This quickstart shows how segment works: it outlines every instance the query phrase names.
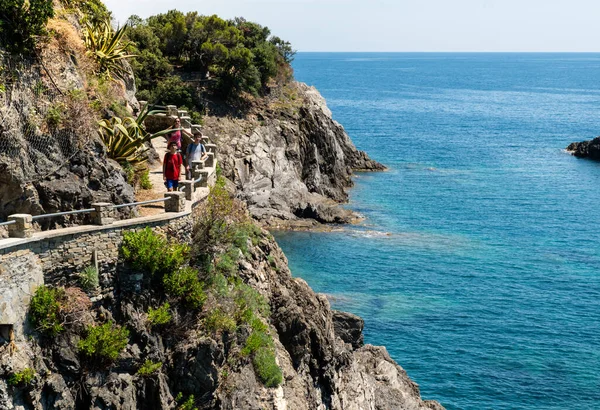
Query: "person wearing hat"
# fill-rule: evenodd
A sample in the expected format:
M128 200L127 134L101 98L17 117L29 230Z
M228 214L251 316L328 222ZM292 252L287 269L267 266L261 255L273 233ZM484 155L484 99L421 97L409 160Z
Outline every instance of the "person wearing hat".
M187 148L185 157L186 161L186 174L188 179L192 179L192 168L193 161L202 161L208 157L205 146L201 142L203 134L199 131L195 131L193 135L194 139L193 143L189 144Z

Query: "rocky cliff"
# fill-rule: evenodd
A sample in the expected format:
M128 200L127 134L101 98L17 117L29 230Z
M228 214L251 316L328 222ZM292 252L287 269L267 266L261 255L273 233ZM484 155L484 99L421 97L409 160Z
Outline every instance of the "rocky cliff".
M234 270L236 276L261 294L269 304L268 332L273 336L276 360L283 373L283 381L277 388L267 388L257 375L251 361L240 349L248 339L247 328L239 327L233 331L209 329L206 317L210 296L201 312L187 309L170 299L173 312L173 322L161 327L149 327L147 309L165 296L155 292L151 281L144 280L141 290L128 287L128 269L120 264L113 281L104 283L102 291L106 297L93 303L79 288L66 288L70 299L77 301L67 303L70 321L67 331L54 338L41 337L26 325L25 329L31 337L19 337L15 345L1 345L0 386L0 409L157 409L180 408L176 396L191 397L195 407L202 409L424 409L444 409L438 403L421 400L418 387L390 357L384 348L362 344L362 319L350 314L332 311L325 296L314 293L304 281L291 275L284 255L270 235L264 231L248 241L247 253L241 253ZM111 320L129 328L129 343L112 366L91 362L77 348L83 326L92 322L102 323ZM31 255L17 256L5 270L26 264L29 268L23 283L39 279L40 273ZM8 385L8 376L26 368L34 369L36 376L30 383ZM148 358L163 365L151 374L140 374L139 369Z
M219 156L224 175L236 185L240 198L246 202L253 216L267 225L288 227L313 225L311 221L326 223L349 223L357 216L337 205L348 200L346 189L352 185L352 170L371 171L385 170L384 166L372 160L363 152L357 150L341 125L333 120L324 100L317 90L302 83L292 82L268 97L257 100L243 117L212 115L205 117L205 133L219 144Z
M92 202L133 203L133 189L125 180L123 172L118 164L106 158L104 146L98 138L96 120L109 112L108 107L121 107L124 111L129 103L135 104L133 82L103 80L93 75L90 61L86 57L77 22L67 15L53 20L48 25L55 33L35 55L29 58L9 55L0 50L0 221L5 221L8 215L16 213L39 214L89 208ZM70 219L62 218L52 222L65 223Z
M566 149L567 151L571 152L574 156L584 158L589 158L599 160L600 158L600 137L597 137L592 140L580 142L575 142L570 144Z

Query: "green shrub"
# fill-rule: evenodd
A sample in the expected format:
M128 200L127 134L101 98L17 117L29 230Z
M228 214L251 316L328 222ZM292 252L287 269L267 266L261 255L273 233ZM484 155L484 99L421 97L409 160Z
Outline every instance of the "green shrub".
M247 339L245 344L241 352L242 355L247 356L255 353L261 349L265 348L269 348L273 346L273 340L271 336L267 332L261 331L253 331Z
M55 128L59 126L63 121L66 114L66 107L61 102L50 107L47 112L45 118L47 124L50 129Z
M112 322L107 323L99 326L91 326L87 328L87 336L78 342L78 348L84 355L94 359L105 361L112 361L116 360L120 352L124 349L128 342L129 336L129 331L125 328L117 325Z
M189 113L192 123L193 124L203 125L204 122L202 114L194 110L190 110Z
M268 348L261 348L256 353L252 361L254 366L255 371L260 379L266 387L277 387L282 383L283 379L282 372L276 362L274 351Z
M218 249L232 245L238 238L239 226L248 222L248 216L243 205L232 196L226 189L224 184L218 182L224 179L220 178L214 186L212 187L203 207L199 210L198 215L197 222L194 229L194 240L195 254L198 255L214 253Z
M155 233L148 227L142 230L125 232L123 236L123 240L121 250L124 258L133 268L148 271L153 275L158 273L163 275L176 270L184 263L189 252L189 247L185 244L179 244L169 241L165 238Z
M116 117L123 118L130 116L130 113L127 108L125 104L125 103L117 101L113 101L108 108Z
M271 254L267 258L269 265L275 272L280 272L280 268L278 267L274 258Z
M256 317L251 318L249 321L251 327L254 332L264 332L264 333L268 332L268 327L260 318L255 316Z
M25 386L29 385L33 380L35 378L36 374L34 370L30 368L26 368L19 372L14 373L9 377L7 381L9 385L16 386L20 385Z
M217 309L212 310L205 320L206 327L210 330L216 332L220 331L224 331L233 332L236 328L236 322L233 317L219 308L215 308Z
M122 162L122 167L126 175L126 179L129 184L133 186L135 183L135 169L133 165L128 162Z
M187 399L187 400L183 401L183 396L181 392L177 395L175 400L179 403L177 410L199 410L195 406L195 400L194 395L190 395Z
M140 187L145 190L149 190L153 188L152 182L150 180L149 175L149 171L148 169L144 169L140 174Z
M163 325L168 323L172 320L172 316L170 312L170 303L165 303L156 309L149 308L148 313L148 321L151 326Z
M227 277L234 275L237 271L238 265L237 263L239 255L239 252L237 248L231 248L225 253L220 255L217 260L215 266L217 272Z
M210 284L213 290L218 296L223 297L228 296L229 292L229 284L227 280L223 274L219 273L213 276L212 276Z
M46 35L46 24L49 18L53 17L54 13L53 4L53 0L2 0L0 6L0 40L7 50L14 53L30 52L34 50L36 43L36 37Z
M40 97L48 92L48 89L42 80L37 80L33 87L33 92L36 97Z
M36 291L30 303L29 310L29 320L37 330L50 336L54 336L63 331L63 325L60 317L61 307L61 302L64 301L65 295L64 289L60 288L51 288L44 286L40 286Z
M83 22L89 21L96 22L104 21L111 18L111 13L107 10L105 5L103 4L101 0L61 0L61 1L65 7L74 8L79 9L83 15L81 19L82 23Z
M242 282L238 279L236 282L234 291L235 293L234 299L238 308L241 312L248 310L255 312L265 317L270 316L270 309L267 301L263 296L250 286Z
M156 362L156 363L150 360L146 360L142 366L138 369L137 374L143 377L148 377L154 374L160 370L162 366L162 362Z
M169 295L179 298L188 306L193 309L198 309L202 307L207 297L204 291L204 284L200 281L197 270L189 267L186 267L167 274L163 277L163 282L165 290Z
M99 286L99 277L98 272L94 266L87 266L79 275L79 282L82 288L86 291L91 291L95 289Z

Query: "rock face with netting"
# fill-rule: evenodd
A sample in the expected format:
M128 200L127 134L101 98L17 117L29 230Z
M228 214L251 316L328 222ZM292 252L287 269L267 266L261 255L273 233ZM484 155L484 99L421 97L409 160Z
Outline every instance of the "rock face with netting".
M1 55L0 91L0 220L6 220L7 216L16 213L40 214L87 208L94 202L106 202L121 203L133 201L133 190L127 183L118 164L106 159L105 150L96 133L95 115L90 106L90 101L85 89L85 79L71 56L49 48L32 60ZM52 222L64 223L69 221L63 219Z

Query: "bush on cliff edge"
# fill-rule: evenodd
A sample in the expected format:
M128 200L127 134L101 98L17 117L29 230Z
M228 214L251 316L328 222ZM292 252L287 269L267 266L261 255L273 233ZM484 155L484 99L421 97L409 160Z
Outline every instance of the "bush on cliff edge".
M87 328L87 336L83 339L79 341L78 346L79 350L86 356L92 359L111 362L115 360L128 343L129 337L129 331L125 328L117 325L113 322L109 322L99 326L91 326Z
M134 269L145 270L151 273L152 275L157 274L163 275L174 271L184 264L187 258L189 251L189 247L185 244L181 244L169 241L165 238L155 233L148 227L139 231L131 231L123 233L123 239L121 251L124 258Z
M53 4L52 0L4 0L0 2L0 43L8 50L13 53L21 53L34 51L37 37L46 34L46 25L49 18L53 17L54 13Z
M29 308L29 319L35 329L49 336L54 336L63 331L63 325L60 317L61 307L61 302L65 297L64 289L60 288L51 288L43 285L38 288L31 300Z

